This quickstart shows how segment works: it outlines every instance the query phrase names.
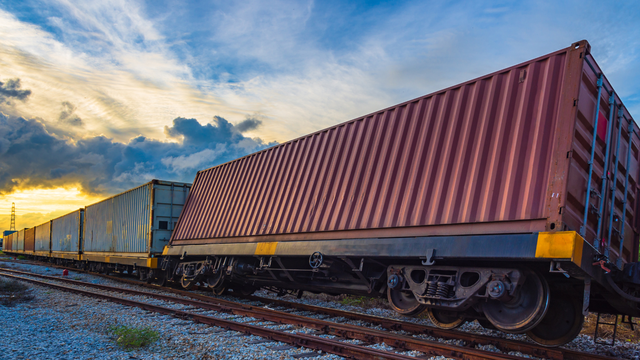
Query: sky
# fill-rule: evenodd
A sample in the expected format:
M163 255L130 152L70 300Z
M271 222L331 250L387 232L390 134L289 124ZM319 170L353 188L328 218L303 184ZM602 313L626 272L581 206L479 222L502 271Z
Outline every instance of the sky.
M8 229L11 203L15 201L17 229L36 225L153 179L193 182L196 172L301 136L566 47L581 39L589 40L595 58L633 116L640 113L640 6L638 2L568 1L274 1L148 1L0 0L0 229Z

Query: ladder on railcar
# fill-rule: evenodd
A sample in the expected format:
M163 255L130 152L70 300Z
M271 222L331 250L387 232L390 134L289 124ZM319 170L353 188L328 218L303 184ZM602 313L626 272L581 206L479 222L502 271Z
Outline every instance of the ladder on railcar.
M596 250L604 253L605 258L609 260L612 235L616 235L620 240L617 263L618 268L622 268L622 254L624 243L625 220L629 180L629 172L632 144L632 138L635 130L631 118L627 119L622 108L622 104L616 104L616 95L613 89L609 90L604 85L604 78L602 73L597 71L589 61L585 59L587 63L598 76L597 85L597 101L594 118L594 124L587 181L587 191L582 225L580 229L580 235L585 239L589 213L595 213L598 219L596 232L593 245ZM601 188L599 193L596 189L592 189L593 169L598 133L598 123L600 116L600 101L603 89L609 94L609 104L608 119L605 140L604 168L601 178ZM625 180L622 204L623 209L621 217L615 214L616 185L617 181L620 148L623 120L627 122L628 145L625 172ZM611 145L611 135L614 124L614 113L617 108L617 130L615 155L613 175L613 181L610 187L606 187L609 182L609 169ZM601 237L607 194L607 190L611 191L610 207L606 238ZM589 203L592 196L598 198L599 202L597 207ZM614 228L614 222L620 221L619 230Z

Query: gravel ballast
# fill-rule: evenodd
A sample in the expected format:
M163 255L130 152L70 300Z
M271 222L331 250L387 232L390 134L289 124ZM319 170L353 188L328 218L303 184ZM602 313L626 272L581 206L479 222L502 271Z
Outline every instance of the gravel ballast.
M274 342L260 342L261 337L249 336L146 311L139 309L29 284L36 299L10 307L0 307L0 312L4 323L0 331L5 346L0 358L43 359L101 359L106 358L131 359L293 359L293 354L310 353L311 349L297 348L277 350L271 348L286 347L284 343ZM108 330L112 325L125 325L137 327L151 326L160 334L159 341L148 347L126 351L115 345L115 339ZM594 345L591 336L581 335L565 347L571 349L590 352L617 358L640 359L640 344L617 341L615 346ZM387 309L360 307L314 296L298 299L288 295L284 300L391 318L428 325L432 325L427 318L404 318ZM160 293L180 297L162 290L144 289L97 276L69 271L68 278L87 282ZM0 262L0 265L13 269L54 276L62 274L61 269L19 262ZM462 326L459 330L498 337L529 341L524 335L512 335L485 329L476 322L470 322ZM326 320L377 328L370 324L311 313L293 312L299 315L322 318ZM228 314L197 310L199 314L245 322L256 320L251 318L241 318ZM243 301L228 295L221 298L279 310L293 310L256 302ZM311 331L286 325L278 325L269 327L292 332L307 333ZM143 300L164 306L168 303L145 297L136 297L117 295L139 301ZM423 335L418 337L459 346L456 340L436 339ZM276 297L272 292L260 291L255 295L266 297ZM338 359L338 356L323 354L320 359ZM384 345L375 344L372 348L391 350ZM481 350L498 351L486 346L476 346ZM422 355L419 353L405 352L404 355ZM511 355L524 356L513 352Z

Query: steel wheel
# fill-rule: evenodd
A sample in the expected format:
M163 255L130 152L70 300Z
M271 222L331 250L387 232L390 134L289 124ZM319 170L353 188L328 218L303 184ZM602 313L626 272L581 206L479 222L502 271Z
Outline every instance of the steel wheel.
M212 288L213 292L213 293L215 296L219 296L225 293L226 292L226 288L224 285L220 285L222 286Z
M400 286L394 288L387 288L388 301L393 310L403 315L410 316L416 315L422 312L426 309L425 305L420 304L411 291L404 290L400 290Z
M533 328L540 323L547 311L549 304L549 288L545 279L532 272L527 272L525 281L515 293L513 299L508 301L490 300L483 304L483 311L488 320L499 330L509 333L523 333Z
M196 283L197 282L193 280L189 280L184 277L182 277L180 281L182 287L186 290L190 290L194 288Z
M436 327L444 329L454 329L460 326L465 322L465 318L461 313L457 312L436 309L429 308L427 311L428 316L431 321Z
M167 281L166 272L162 271L151 271L150 270L149 275L147 282L158 286L165 286Z
M484 328L487 329L494 330L496 329L494 325L489 321L485 319L477 319L478 323Z
M547 313L539 324L534 328L526 333L531 339L540 344L546 346L560 346L572 341L581 331L584 321L584 317L582 313L582 305L581 298L575 294L561 291L552 291L551 296L551 302Z
M147 277L147 272L143 269L138 269L137 272L138 272L138 276L140 281L146 281Z
M243 287L233 288L233 291L240 294L244 296L248 296L253 294L257 290L255 287L247 286L241 286Z

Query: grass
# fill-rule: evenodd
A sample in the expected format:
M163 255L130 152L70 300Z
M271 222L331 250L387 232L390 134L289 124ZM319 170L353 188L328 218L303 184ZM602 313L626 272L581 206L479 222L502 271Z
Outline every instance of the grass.
M606 315L601 315L601 322L613 323L615 320L618 324L616 335L616 340L625 342L638 343L640 340L640 321L634 318L633 321L633 330L627 322L622 323L622 316ZM595 313L591 313L585 318L585 322L581 334L592 336L594 335L597 320L597 316ZM598 339L606 341L610 341L613 334L613 326L601 326L599 329Z
M28 258L24 257L26 256L20 255L16 258L19 260L25 260Z
M34 299L34 295L31 295L29 287L24 284L12 279L0 279L0 304L9 307L14 305L20 302L25 302Z
M125 349L129 350L147 346L158 340L160 336L158 332L148 327L140 327L124 326L113 326L109 327L109 332L116 336L116 344Z

